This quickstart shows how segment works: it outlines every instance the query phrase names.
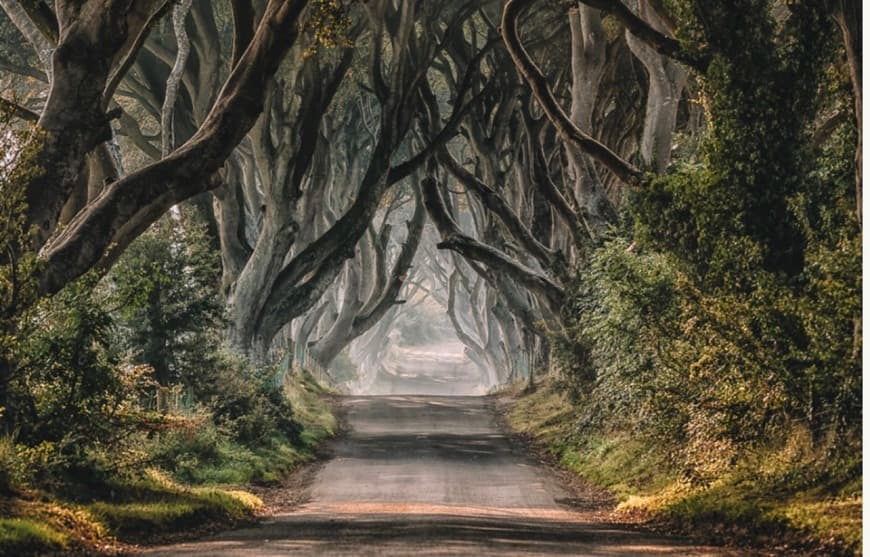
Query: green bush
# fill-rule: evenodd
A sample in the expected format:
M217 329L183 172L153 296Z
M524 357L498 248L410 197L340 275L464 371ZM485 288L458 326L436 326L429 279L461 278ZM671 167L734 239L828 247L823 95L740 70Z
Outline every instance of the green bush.
M860 445L861 401L861 236L856 217L854 152L857 138L852 120L847 118L820 148L809 133L832 112L851 112L850 83L844 72L830 17L816 3L792 2L775 18L768 0L742 0L736 3L675 2L685 44L711 49L712 60L703 77L701 98L710 124L697 152L630 196L627 214L632 229L591 250L571 289L566 334L556 340L556 352L578 404L578 434L610 430L629 431L669 453L672 464L689 482L708 484L763 447L784 446L808 430L806 454L825 453L825 474L851 476L856 469L835 462L852 460Z
M228 432L232 439L246 445L255 446L268 445L273 437L278 437L294 443L298 442L302 426L293 418L293 410L283 391L283 386L275 382L276 369L269 367L257 369L230 355L222 355L209 375L200 379L195 396L206 405L217 427Z
M119 334L119 346L133 362L147 364L153 368L155 378L160 385L167 386L180 383L189 386L198 384L201 375L208 374L215 363L215 347L220 344L222 305L218 292L220 261L219 256L208 243L204 225L188 210L183 210L181 222L170 216L164 217L131 244L121 257L103 284L117 310L113 312Z
M6 391L7 417L14 427L15 452L29 464L28 479L41 484L83 479L99 482L125 466L123 443L136 430L139 412L137 404L143 385L141 374L123 366L111 342L113 330L111 318L95 297L92 279L85 279L74 284L52 298L41 301L19 324L18 342L13 353L15 368Z

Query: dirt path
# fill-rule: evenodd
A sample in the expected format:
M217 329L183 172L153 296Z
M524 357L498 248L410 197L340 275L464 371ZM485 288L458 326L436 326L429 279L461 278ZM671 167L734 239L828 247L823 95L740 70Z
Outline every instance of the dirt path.
M556 482L552 474L535 464L513 446L498 427L488 399L473 397L386 396L382 397L351 397L345 400L349 433L334 445L334 457L317 471L309 488L310 500L298 507L275 514L255 527L228 532L202 540L156 548L145 553L154 556L185 555L267 556L274 555L583 555L595 556L666 555L747 555L735 550L693 546L676 539L665 538L603 521L598 503L586 504Z

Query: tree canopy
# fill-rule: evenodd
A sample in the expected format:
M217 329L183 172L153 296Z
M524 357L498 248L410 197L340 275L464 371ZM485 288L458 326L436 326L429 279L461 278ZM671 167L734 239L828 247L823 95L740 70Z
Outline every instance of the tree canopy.
M786 438L800 422L814 442L856 448L860 437L862 154L861 6L859 1L701 0L366 0L179 0L0 0L0 78L3 84L0 177L0 294L4 335L0 382L7 391L38 351L69 355L65 336L19 344L51 296L70 296L75 319L95 322L89 349L39 373L77 365L109 376L114 360L95 356L105 336L101 312L86 313L81 290L108 291L124 308L114 315L127 335L120 351L153 368L160 384L186 380L202 370L201 344L213 341L255 367L272 364L288 353L304 353L324 367L350 366L362 382L389 349L392 327L436 332L424 313L436 306L488 388L537 371L560 375L589 427L624 427L683 454L693 475L705 474L692 448L715 440L723 461L736 461L756 439ZM9 421L26 398L21 382L17 395L0 400Z

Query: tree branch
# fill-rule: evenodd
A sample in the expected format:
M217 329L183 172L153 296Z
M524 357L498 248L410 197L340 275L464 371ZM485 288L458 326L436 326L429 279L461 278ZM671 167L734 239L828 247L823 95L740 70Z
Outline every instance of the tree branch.
M6 13L9 19L34 49L40 61L46 69L50 67L50 53L53 45L57 40L57 24L54 20L54 31L53 36L47 20L43 17L43 13L37 9L34 2L23 2L16 0L0 0L0 6Z
M360 314L354 319L353 328L357 337L365 332L388 311L391 307L397 303L397 297L404 283L420 243L426 219L426 213L421 194L417 191L415 209L411 220L407 222L408 230L406 240L394 265L386 287L378 301L370 311Z
M159 20L168 4L165 0L151 1L138 4L127 15L126 27L134 32L125 42L114 57L110 74L103 92L102 106L108 106L119 84L135 61L142 46L147 38L154 23Z
M546 268L553 262L554 252L536 240L529 229L523 223L520 218L500 194L461 166L450 154L447 149L442 147L437 154L437 160L467 188L475 194L488 209L497 215L520 244Z
M166 86L161 114L161 122L162 144L161 153L165 158L175 147L174 113L180 82L190 51L190 41L184 25L193 0L181 0L173 6L172 15L172 22L177 45L176 58L166 82Z
M283 56L296 40L298 33L296 22L307 0L270 0L252 43L228 77L215 105L203 124L190 140L167 157L141 169L112 184L43 249L40 255L45 264L38 288L43 295L53 293L97 265L109 267L132 239L175 203L217 186L220 181L209 179L223 164L254 123L263 109L264 81L277 70Z
M425 205L430 217L438 230L442 240L437 246L440 249L449 249L469 259L478 261L496 270L506 273L531 291L542 295L556 313L565 301L565 293L563 289L547 277L517 262L499 250L462 233L458 225L448 213L437 184L433 178L427 176L422 183Z
M702 73L706 72L711 60L710 55L693 55L685 51L677 40L662 33L638 16L620 0L579 0L580 2L617 18L632 34L658 52L663 55L683 63Z
M631 165L606 146L585 133L575 125L561 107L548 85L545 77L523 46L519 37L519 16L524 9L532 4L535 0L508 0L504 8L502 22L502 35L508 50L518 70L529 85L536 98L561 137L603 165L625 184L634 187L640 186L645 180L641 171Z
M39 115L27 108L7 99L0 97L0 110L6 111L15 117L30 122L35 122L39 120Z

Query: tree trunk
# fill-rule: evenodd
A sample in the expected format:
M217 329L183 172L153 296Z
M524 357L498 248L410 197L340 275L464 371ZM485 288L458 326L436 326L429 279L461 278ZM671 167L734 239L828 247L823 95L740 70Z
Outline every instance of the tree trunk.
M670 154L680 98L688 77L686 70L673 60L662 55L627 31L626 38L629 47L636 58L640 60L647 72L649 80L641 146L641 157L647 167L659 174L664 173L670 161ZM638 14L660 31L664 31L665 23L651 6L649 0L638 0Z
M862 2L858 0L833 0L833 10L834 18L842 32L854 97L854 103L858 137L855 159L856 165L856 203L859 226L862 226L862 207L863 189L862 185L863 173L862 169L863 159L862 95L863 91L862 80Z
M568 11L571 32L572 78L570 119L575 126L591 136L595 136L592 117L599 94L599 90L607 65L607 42L600 11L581 5ZM589 224L596 233L602 232L615 217L615 212L607 196L594 161L575 145L566 142L569 166L573 172L575 197L586 211Z

